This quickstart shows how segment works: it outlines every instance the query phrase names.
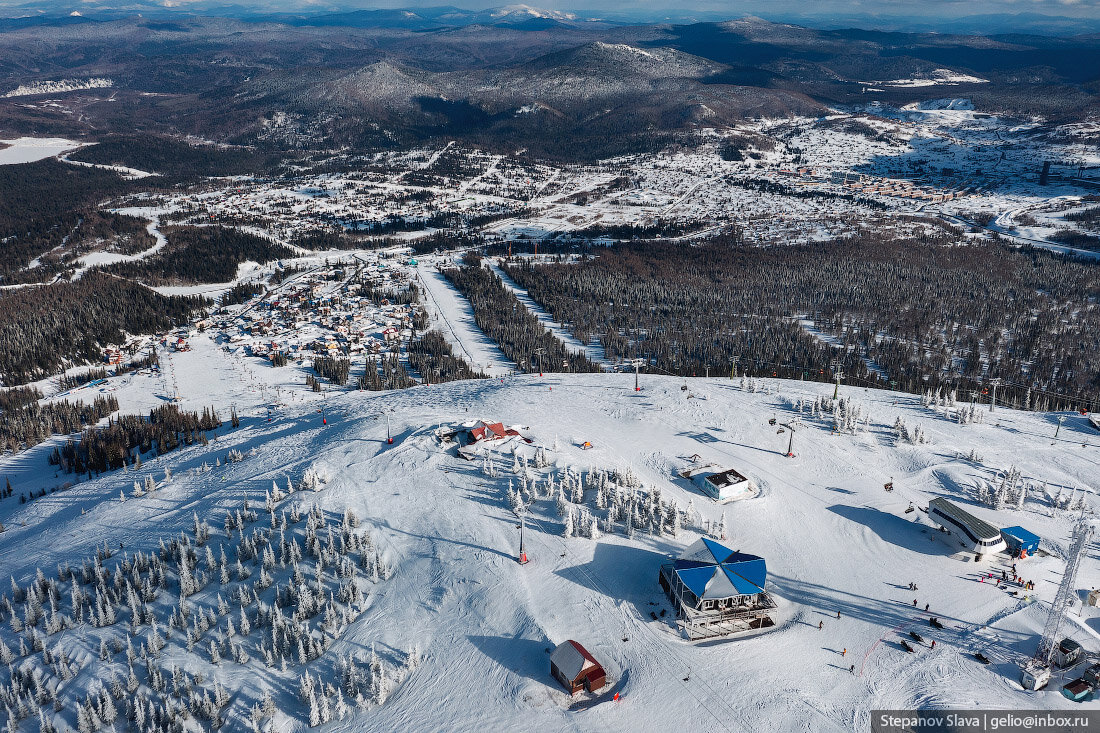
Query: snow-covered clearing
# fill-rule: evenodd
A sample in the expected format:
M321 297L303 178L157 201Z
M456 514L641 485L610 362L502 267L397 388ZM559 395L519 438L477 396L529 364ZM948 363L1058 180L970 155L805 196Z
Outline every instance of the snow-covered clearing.
M0 571L26 586L39 566L51 578L58 561L78 565L96 546L155 553L159 539L191 535L193 511L214 526L213 547L237 542L217 533L225 513L249 499L265 527L264 492L311 469L328 478L317 493L293 494L277 511L316 502L333 523L350 507L394 571L391 580L367 585L363 613L333 636L319 660L267 667L256 646L268 630L236 635L252 660L210 662L206 637L188 653L175 629L154 666L180 668L226 687L229 699L221 714L231 729L244 729L246 711L270 688L278 709L276 730L308 722L309 710L295 695L302 669L336 682L336 658L376 650L399 681L386 703L357 712L333 730L754 730L763 719L772 730L865 730L870 709L923 707L1072 708L1053 681L1048 690L1027 694L1018 686L1015 662L1032 653L1063 564L1060 559L1075 513L1056 511L1036 492L1021 509L993 510L974 504L974 483L1012 465L1052 492L1084 489L1097 469L1097 437L1082 417L1070 415L1054 442L1055 415L997 409L984 424L960 425L908 395L844 387L840 391L871 416L867 431L839 434L804 408L792 459L783 456L788 441L767 420L795 418L797 399L831 396L833 385L764 379L751 392L732 379L675 379L643 375L643 392L633 392L633 375L559 375L460 382L387 393L329 390L325 426L315 408L322 398L299 385L270 423L262 416L260 381L288 371L249 365L211 346L170 357L187 408L214 403L225 418L232 402L245 417L241 429L220 431L217 441L146 459L142 468L109 473L27 503L0 500ZM528 566L515 564L518 529L505 499L508 483L520 484L507 448L498 451L493 477L439 445L434 430L479 418L505 421L543 448L553 467L533 470L540 485L549 471L630 470L663 497L715 524L725 515L729 546L767 558L770 590L783 600L784 619L776 630L750 639L693 647L679 638L657 581L658 566L698 537L698 527L663 535L607 533L597 539L563 538L553 499L538 498L527 526ZM924 507L932 496L946 496L997 526L1020 524L1042 536L1050 554L1020 562L1022 576L1036 581L1038 604L978 579L976 573L1008 567L1005 556L978 565L958 552L909 503ZM127 638L128 610L117 623L99 628L83 625L46 637L49 647L77 662L72 680L46 679L69 701L128 669L121 652L98 657L99 637ZM578 708L549 675L548 650L568 637L580 641L608 668L610 687L622 697ZM722 507L672 475L693 455L738 468L760 485L760 496ZM42 446L3 461L17 493L57 483ZM1095 651L1100 617L1086 608L1081 623L1065 630ZM899 415L911 427L920 424L931 442L899 445L891 426ZM174 477L150 496L117 500L147 475L159 480L167 467ZM188 606L203 610L240 584L233 578L221 589L216 577ZM127 410L156 399L135 379L117 392ZM898 643L910 629L938 642L907 655ZM149 607L167 617L176 596L172 578ZM1090 557L1078 578L1082 589L1100 585L1100 569ZM415 644L424 660L407 672L396 673ZM136 650L156 633L143 623L133 643ZM245 459L214 467L233 448ZM947 628L933 633L926 616L938 616ZM395 443L387 446L385 412L390 415ZM139 692L146 691L144 663L138 660ZM988 667L974 660L976 650L993 659ZM6 623L0 637L18 645ZM58 716L76 726L71 707Z
M988 83L987 79L964 74L947 69L936 69L925 77L873 82L869 83L892 87L906 87L911 88L944 85L973 84L981 84Z
M73 78L67 79L42 81L24 85L20 85L14 89L5 92L2 96L6 98L52 94L102 88L109 88L113 86L113 79L99 77L81 79Z
M134 180L157 175L158 174L124 166L92 163L81 161L71 159L68 155L60 155L59 160L68 164L81 167L96 168L113 171L120 174L124 178Z

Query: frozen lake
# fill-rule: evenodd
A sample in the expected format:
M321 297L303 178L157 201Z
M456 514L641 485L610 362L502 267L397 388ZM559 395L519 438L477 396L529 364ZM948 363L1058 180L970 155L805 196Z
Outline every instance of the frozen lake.
M8 146L0 149L0 165L14 164L34 162L50 157L81 147L83 143L61 138L41 138L23 137L18 139L6 140L0 140L0 144Z

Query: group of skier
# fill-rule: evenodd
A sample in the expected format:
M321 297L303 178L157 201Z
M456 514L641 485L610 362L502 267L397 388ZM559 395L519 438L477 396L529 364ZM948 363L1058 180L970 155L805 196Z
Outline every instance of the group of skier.
M980 577L980 582L984 583L987 580L993 580L996 587L1000 588L1003 583L1006 587L1010 581L1026 590L1030 591L1035 589L1034 581L1025 580L1017 574L1016 565L1013 563L1011 579L1007 570L1002 570L999 578L995 578L993 572L989 571Z

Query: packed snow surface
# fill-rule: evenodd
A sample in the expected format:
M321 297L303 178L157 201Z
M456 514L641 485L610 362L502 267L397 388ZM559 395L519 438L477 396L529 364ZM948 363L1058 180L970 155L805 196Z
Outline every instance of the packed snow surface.
M0 500L0 574L27 586L39 566L50 577L59 562L78 563L97 546L155 553L159 540L191 532L193 512L218 528L225 513L250 498L265 527L264 492L310 470L327 478L317 492L294 493L282 506L315 504L334 518L351 508L394 569L392 578L369 588L366 608L318 659L280 671L251 648L252 661L211 663L203 641L189 654L174 631L159 663L222 683L232 696L222 714L232 730L245 729L247 711L269 689L277 703L276 730L304 729L310 713L296 695L303 670L332 680L336 657L375 649L395 666L417 644L423 661L403 675L386 703L355 711L330 730L761 730L866 730L871 709L920 707L1069 708L1057 676L1046 691L1023 692L1016 663L1032 654L1064 564L1062 557L1076 513L1053 509L1047 495L1076 493L1092 508L1098 437L1083 417L1071 413L1054 441L1055 415L998 409L981 423L957 424L952 408L923 407L919 397L841 386L841 395L866 418L854 433L832 431L832 415L810 414L819 398L832 397L833 385L776 380L679 379L642 375L642 392L634 392L634 374L532 375L424 386L397 392L307 391L293 373L224 350L200 334L191 351L165 356L160 374L135 373L83 391L87 400L100 388L117 395L126 413L162 404L174 382L186 410L215 405L226 422L230 404L242 415L242 427L219 429L217 441L146 459L142 467L108 473L26 503ZM776 630L749 639L689 645L675 628L673 610L657 584L658 567L724 520L729 547L767 558L768 590L780 600L782 617ZM689 522L676 536L639 529L629 539L619 526L596 539L564 536L553 498L536 498L527 522L528 566L517 565L518 527L505 497L510 483L520 486L511 447L529 461L541 448L550 466L531 469L537 483L567 471L628 473L681 508ZM941 495L997 526L1021 525L1043 537L1044 554L1018 562L1020 574L1038 585L1032 593L981 582L978 575L1011 567L1006 555L979 563L931 526L921 507ZM98 679L127 674L124 655L98 658L101 635L127 636L128 614L105 629L82 625L49 637L81 667L63 686L63 698L79 698ZM609 688L598 695L568 696L549 674L549 651L568 638L582 643L608 671ZM674 475L694 457L738 469L760 487L758 497L720 506ZM437 437L477 420L501 421L532 441L501 443L492 453L490 473L483 458L467 463ZM46 463L50 443L2 460L16 494L73 480ZM994 510L976 502L976 487L1012 465L1033 488L1022 508ZM1088 607L1064 629L1091 651L1100 648L1100 616ZM118 499L148 474L159 480L167 467L174 476L151 496ZM1084 590L1100 584L1100 570L1090 554L1077 581ZM897 418L924 433L925 442L900 441L893 426ZM796 425L793 459L785 456L790 434L779 434L769 419ZM911 655L899 645L912 629L926 639ZM232 450L241 450L245 460L214 466ZM947 628L934 632L927 617L936 615ZM0 635L10 645L19 641L5 625ZM993 660L987 667L973 658L979 650ZM174 594L161 590L166 615ZM74 712L57 714L75 728ZM602 516L587 491L587 509ZM394 443L386 443L388 413ZM134 647L150 633L144 625Z

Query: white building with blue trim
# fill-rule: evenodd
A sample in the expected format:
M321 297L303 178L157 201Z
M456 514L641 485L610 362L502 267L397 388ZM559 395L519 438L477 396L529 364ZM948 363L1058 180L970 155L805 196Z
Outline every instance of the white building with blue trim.
M736 551L710 538L703 537L688 547L678 559L661 567L659 577L660 584L674 605L681 630L691 640L746 634L774 628L777 620L777 606L765 589L767 572L765 558Z

